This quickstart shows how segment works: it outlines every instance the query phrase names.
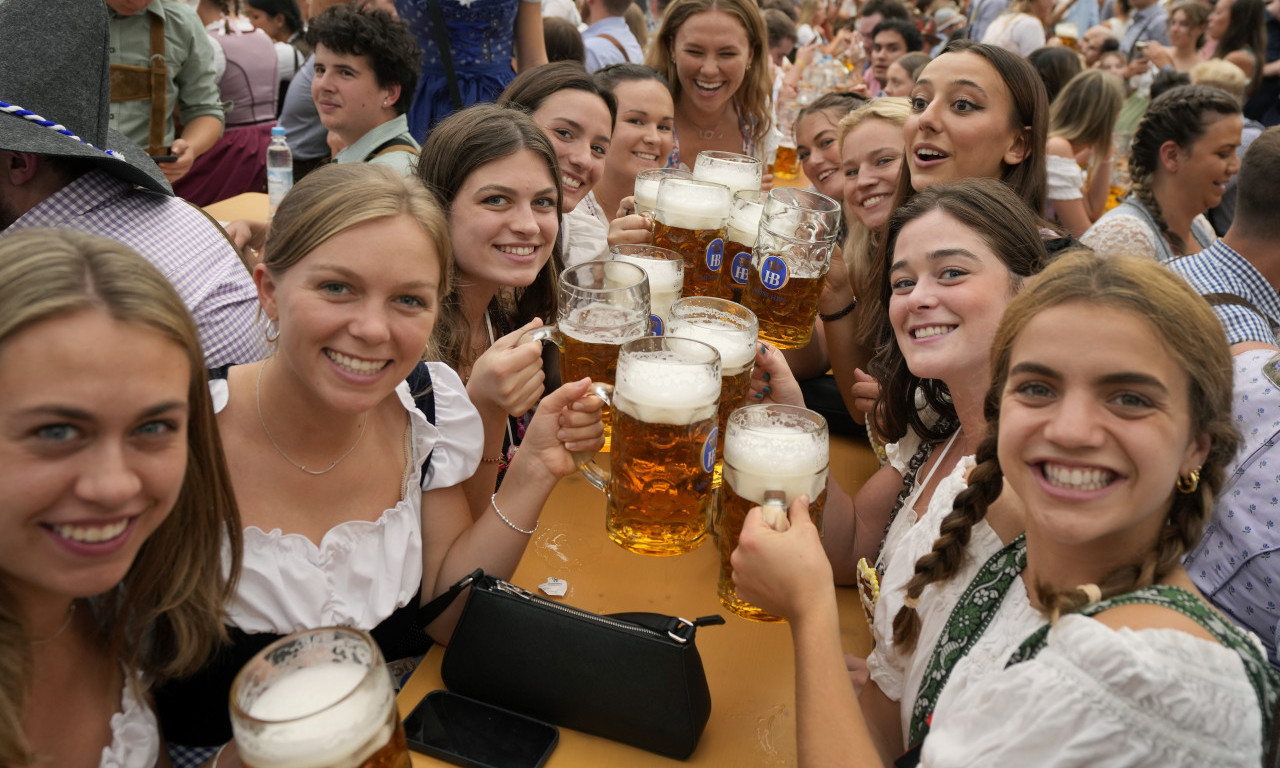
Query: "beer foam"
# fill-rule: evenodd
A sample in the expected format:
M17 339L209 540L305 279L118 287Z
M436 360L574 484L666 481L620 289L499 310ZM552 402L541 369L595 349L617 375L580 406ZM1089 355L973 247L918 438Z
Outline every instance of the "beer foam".
M826 485L829 447L826 436L803 431L787 423L788 416L762 413L763 418L753 418L748 428L731 419L727 429L724 454L724 477L738 495L757 503L763 503L766 491L779 490L784 491L788 504L802 493L816 499Z
M723 313L702 309L703 316L672 319L669 331L670 335L698 340L716 348L721 357L722 376L727 376L739 373L752 365L755 357L755 335L744 331L741 326Z
M636 310L626 309L603 303L592 303L575 309L566 317L561 319L558 325L561 333L584 343L596 343L619 344L625 341L645 335L648 321L647 314Z
M717 229L724 227L731 212L731 192L725 188L672 180L663 186L660 192L658 219L667 226L694 230Z
M393 730L389 715L394 704L389 680L380 666L371 673L386 679L358 688L370 670L363 665L334 663L302 668L272 683L248 709L248 715L258 720L273 722L269 734L236 732L236 739L242 759L256 768L304 768L321 764L335 768L353 768L391 739ZM299 718L298 722L280 722Z
M644 270L648 276L651 294L662 292L669 292L673 290L678 293L683 288L683 262L672 259L648 258L633 256L629 254L614 254L613 259L633 264Z
M757 238L763 209L761 205L739 205L734 208L727 226L729 230L728 239L748 245L755 245Z
M636 178L634 191L636 210L639 212L656 210L657 205L658 190L662 180L661 178Z
M630 354L620 358L617 369L615 391L615 407L642 421L666 424L688 424L707 418L714 418L718 404L721 386L718 366L688 364L688 359L668 351L655 351Z
M717 162L713 165L696 162L693 174L695 180L711 182L728 186L732 194L741 191L758 191L761 186L761 165L744 162Z

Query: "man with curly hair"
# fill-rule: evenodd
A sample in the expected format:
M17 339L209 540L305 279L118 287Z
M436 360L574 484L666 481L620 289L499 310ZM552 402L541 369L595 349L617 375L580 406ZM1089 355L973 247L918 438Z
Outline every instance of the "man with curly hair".
M388 165L405 175L413 175L420 146L409 132L406 114L419 77L421 52L405 24L383 10L352 5L335 5L311 21L306 40L313 46L315 59L311 93L322 124L328 131L335 162L369 162Z

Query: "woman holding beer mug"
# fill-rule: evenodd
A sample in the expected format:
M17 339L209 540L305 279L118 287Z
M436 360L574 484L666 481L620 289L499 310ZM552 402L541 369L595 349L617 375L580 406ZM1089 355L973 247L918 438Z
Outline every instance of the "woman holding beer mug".
M598 204L592 192L604 172L617 110L614 97L577 63L564 61L541 66L520 74L503 92L497 103L525 110L545 133L556 153L563 195L560 243L565 266L601 258L607 250L608 212Z
M511 574L536 526L540 509L558 478L576 469L567 448L592 450L599 445L598 413L585 401L574 408L590 382L574 382L548 396L531 422L521 451L509 470L515 489L484 496L484 515L473 516L460 484L476 470L483 436L480 421L458 376L443 364L420 364L450 280L450 242L444 213L418 181L371 164L347 164L318 169L294 187L279 207L254 277L277 351L261 363L233 367L212 388L244 527L245 567L228 609L234 642L198 675L163 692L159 706L167 737L178 744L214 746L228 739L227 690L241 663L278 636L306 628L340 625L371 632L389 662L421 653L426 640L415 621L417 608L476 567L498 574ZM440 618L426 630L435 640L448 640L457 611ZM414 403L429 391L431 420ZM481 199L522 194L489 189ZM472 224L479 235L485 223L478 215ZM520 183L512 170L501 184ZM547 207L554 212L554 193L547 193ZM429 386L415 371L428 370Z
M919 561L917 577L946 576L971 555L946 560L941 551L969 540L970 528L1015 493L1025 511L995 531L997 551L971 571L984 588L957 594L954 619L943 616L951 655L936 654L935 684L921 694L913 719L920 766L1003 765L1248 766L1262 764L1270 742L1278 681L1253 640L1206 605L1180 562L1196 542L1239 440L1231 421L1231 367L1221 327L1204 301L1175 276L1151 262L1072 253L1053 265L1009 305L992 348L995 376L985 405L991 418L966 490L957 496L930 557ZM830 575L801 499L784 534L767 528L758 510L748 516L733 563L740 593L791 621L796 651L798 751L803 765L886 763L898 755L845 681ZM1002 624L999 611L1012 600L1024 602L1036 619L1026 632ZM974 658L993 633L1000 651Z
M771 124L767 37L764 21L755 3L747 0L675 0L667 7L645 63L667 76L675 104L675 143L666 166L692 168L697 155L704 150L717 150L759 156Z
M483 422L483 462L465 484L474 514L481 515L527 427L528 415L543 395L545 378L539 344L518 345L521 334L554 318L558 265L561 194L555 154L543 130L521 110L493 105L478 105L447 117L430 133L417 173L449 214L454 276L442 300L432 339L434 357L458 371Z
M104 768L151 768L161 756L161 742L147 687L198 667L223 638L223 606L240 565L239 521L209 399L202 353L193 321L173 287L148 262L118 243L77 233L30 230L0 240L0 277L9 293L0 306L0 474L7 527L0 542L0 765L97 766Z
M611 220L628 211L623 211L623 201L633 195L637 173L647 169L664 167L673 145L674 135L674 104L665 77L652 68L639 64L615 64L598 71L594 77L603 88L613 94L617 104L617 115L603 173L593 192L599 210Z

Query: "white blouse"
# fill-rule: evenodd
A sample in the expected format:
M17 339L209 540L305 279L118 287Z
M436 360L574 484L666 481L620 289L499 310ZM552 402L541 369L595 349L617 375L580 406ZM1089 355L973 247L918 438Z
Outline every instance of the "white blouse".
M968 685L948 685L939 699L922 755L921 766L1119 766L1139 768L1258 766L1261 762L1262 721L1257 698L1247 679L1239 655L1221 645L1173 629L1115 630L1087 616L1065 615L1049 633L1047 646L1033 659L989 673Z
M156 765L160 752L160 740L157 720L151 708L136 689L132 675L125 672L121 710L111 717L110 724L113 739L110 746L103 749L98 768L152 768Z
M609 218L594 197L594 192L589 192L574 209L564 214L562 225L565 231L565 238L563 242L563 258L566 266L573 266L590 261L608 258L608 240Z
M431 424L416 407L406 382L397 386L396 393L410 417L411 449L409 477L399 503L374 521L355 520L342 523L327 531L318 546L306 536L250 526L244 530L243 564L237 592L227 606L229 623L249 633L290 633L313 627L341 625L370 630L406 604L418 593L422 578L421 493L416 492L418 468L430 453L432 458L422 481L422 491L455 485L472 476L478 466L483 447L483 426L458 375L442 363L429 363L435 398L436 424ZM221 410L227 403L227 381L211 381L215 412Z
M1057 155L1046 156L1048 188L1047 200L1075 200L1082 199L1086 175L1074 159Z

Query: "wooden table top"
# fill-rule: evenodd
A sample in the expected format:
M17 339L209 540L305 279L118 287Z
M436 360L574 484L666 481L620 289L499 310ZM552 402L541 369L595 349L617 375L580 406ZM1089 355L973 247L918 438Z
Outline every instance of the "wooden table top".
M715 594L719 557L712 538L692 553L674 557L651 557L630 553L609 540L604 529L605 498L577 474L560 482L546 505L540 525L511 581L533 591L551 575L568 581L565 603L596 612L652 611L690 618L715 613L726 616L726 625L700 628L696 638L712 694L712 714L696 751L684 764L715 766L790 766L796 761L793 650L788 625L749 622L723 609ZM606 739L562 728L559 743L547 764L548 768L576 766L644 766L681 763ZM831 470L852 493L879 467L867 444L837 437L831 440ZM838 589L845 650L867 655L872 642L855 589ZM444 648L434 647L399 695L400 714L405 717L427 692L444 687L439 672ZM448 764L413 752L413 766L442 766Z

